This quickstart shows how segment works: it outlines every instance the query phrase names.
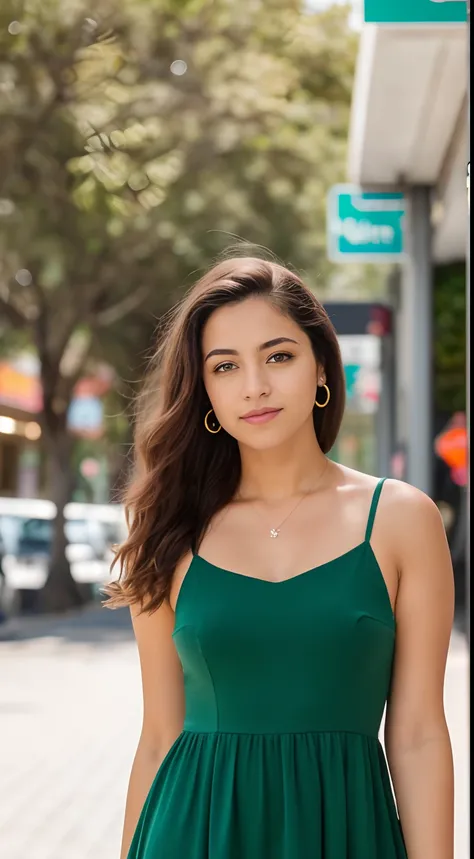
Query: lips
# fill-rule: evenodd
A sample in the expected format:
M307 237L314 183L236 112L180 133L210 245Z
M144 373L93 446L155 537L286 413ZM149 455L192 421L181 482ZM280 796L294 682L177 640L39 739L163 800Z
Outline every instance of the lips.
M265 423L275 418L281 411L281 409L264 408L264 409L257 410L251 411L242 416L242 419L252 424Z

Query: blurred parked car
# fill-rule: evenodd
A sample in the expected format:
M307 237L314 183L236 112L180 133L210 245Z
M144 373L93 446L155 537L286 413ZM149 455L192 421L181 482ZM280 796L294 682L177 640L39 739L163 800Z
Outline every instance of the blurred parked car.
M0 527L1 563L6 591L13 593L23 590L35 590L41 588L46 580L51 549L56 507L51 501L39 499L0 498ZM72 502L65 507L65 531L68 542L66 554L71 566L72 577L79 583L100 584L108 579L110 566L113 556L113 546L123 540L126 529L124 513L121 505L97 505Z
M97 557L111 562L113 554L112 547L125 539L126 531L126 524L124 511L122 505L116 504L98 504L71 502L65 507L66 527L66 533L71 544L82 542L86 542L93 547Z
M16 614L18 609L18 593L15 588L11 585L4 572L4 564L5 550L1 533L0 536L0 623L4 622L12 615Z

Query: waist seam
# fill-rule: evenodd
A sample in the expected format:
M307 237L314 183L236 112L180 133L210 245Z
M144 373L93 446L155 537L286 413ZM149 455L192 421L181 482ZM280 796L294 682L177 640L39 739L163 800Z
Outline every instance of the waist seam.
M186 734L196 736L218 736L222 735L235 736L262 737L304 736L311 735L321 735L323 734L357 736L380 742L378 735L374 735L360 731L353 731L345 729L320 729L300 731L273 731L269 732L259 731L227 731L219 729L218 730L200 731L184 728L181 734Z

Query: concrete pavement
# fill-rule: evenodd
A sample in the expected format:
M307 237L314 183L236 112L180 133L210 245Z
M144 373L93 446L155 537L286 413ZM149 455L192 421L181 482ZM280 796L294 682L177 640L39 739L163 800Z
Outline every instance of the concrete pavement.
M455 859L469 859L470 854L469 849L469 663L465 637L454 631L452 638L445 684L445 708L452 744L455 772Z
M141 694L138 659L127 611L111 612L96 608L60 619L21 620L17 625L0 626L0 859L118 859L127 782L141 723ZM446 681L446 708L451 732L456 770L456 859L468 859L468 659L463 637L454 632Z
M0 643L0 743L2 747L0 783L0 854L3 859L118 859L127 780L140 727L141 697L138 663L127 614L107 612L99 609L59 621L33 622L30 634L27 624L21 623L15 639Z

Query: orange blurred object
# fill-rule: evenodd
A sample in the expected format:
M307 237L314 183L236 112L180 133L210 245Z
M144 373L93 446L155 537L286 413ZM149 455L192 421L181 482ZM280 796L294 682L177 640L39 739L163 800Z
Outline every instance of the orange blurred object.
M439 435L435 442L435 450L438 455L450 468L457 469L463 469L467 468L467 431L465 427L459 426L454 426Z

